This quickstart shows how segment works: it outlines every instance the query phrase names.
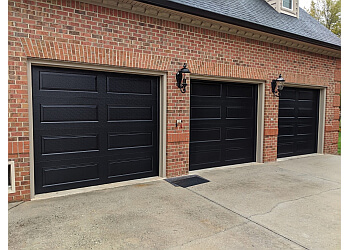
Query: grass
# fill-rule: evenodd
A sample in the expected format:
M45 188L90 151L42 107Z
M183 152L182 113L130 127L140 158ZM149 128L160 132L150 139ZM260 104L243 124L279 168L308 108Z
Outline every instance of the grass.
M338 143L338 154L341 155L341 132L339 132Z

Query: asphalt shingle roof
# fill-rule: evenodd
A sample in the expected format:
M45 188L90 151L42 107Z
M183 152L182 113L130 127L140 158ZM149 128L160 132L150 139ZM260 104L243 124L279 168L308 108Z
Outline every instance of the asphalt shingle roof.
M309 15L306 11L299 7L299 18L276 12L265 0L185 0L187 1L179 0L165 0L161 2L170 2L187 6L201 10L208 11L212 13L244 21L263 26L277 30L304 37L341 47L341 39L338 37Z

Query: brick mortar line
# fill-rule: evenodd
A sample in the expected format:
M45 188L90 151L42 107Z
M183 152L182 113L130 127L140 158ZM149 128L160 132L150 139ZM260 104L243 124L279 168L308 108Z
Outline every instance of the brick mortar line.
M281 237L305 249L309 250L310 249L306 247L297 242L282 235L269 228L268 227L261 224L231 209L226 207L215 201L190 189L186 188L184 188L195 194L202 197L203 198L225 209L251 222Z

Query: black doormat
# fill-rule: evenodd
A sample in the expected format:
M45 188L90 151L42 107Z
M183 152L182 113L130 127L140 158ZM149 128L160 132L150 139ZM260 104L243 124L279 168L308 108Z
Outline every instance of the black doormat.
M166 181L177 187L178 186L185 188L196 185L205 183L210 181L197 175L187 175L189 176L185 176L170 178L164 180Z

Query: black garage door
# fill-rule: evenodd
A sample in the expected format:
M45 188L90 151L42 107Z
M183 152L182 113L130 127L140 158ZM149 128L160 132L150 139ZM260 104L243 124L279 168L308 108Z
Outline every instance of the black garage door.
M317 152L318 119L319 90L299 88L291 88L285 87L279 99L279 117L278 126L279 130L278 139L278 158L299 155L308 154Z
M140 178L158 175L158 77L153 77L123 74L39 67L33 67L32 71L33 89L33 102L35 181L35 193L42 193Z
M198 80L191 80L191 88L190 141L190 170L193 170L241 163L252 162L256 161L256 119L257 97L257 85L200 81Z

